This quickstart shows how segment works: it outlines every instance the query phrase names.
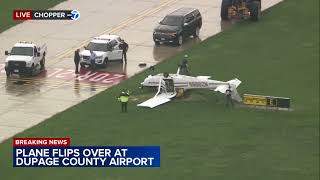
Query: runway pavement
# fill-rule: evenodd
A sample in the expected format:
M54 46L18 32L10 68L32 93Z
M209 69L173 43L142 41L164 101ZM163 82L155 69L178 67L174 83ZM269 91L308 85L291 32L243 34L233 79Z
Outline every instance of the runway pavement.
M0 104L0 142L12 136L41 122L55 114L64 110L98 93L143 70L137 64L142 63L147 63L147 68L196 44L211 36L220 32L225 28L232 27L232 23L221 23L220 18L220 6L221 0L121 0L117 1L111 0L79 0L63 2L52 9L77 9L81 14L80 20L74 21L26 21L0 34ZM89 42L92 37L109 33L119 35L129 43L128 63L125 67L121 62L110 63L107 68L94 72L83 68L78 76L74 74L73 53L76 48L81 48ZM152 38L152 31L159 21L168 13L181 7L193 7L199 9L203 17L203 24L199 38L187 40L183 46L179 47L161 45L155 47ZM8 50L18 41L29 41L46 43L48 47L47 62L46 70L33 78L15 78L7 79L4 70L4 50ZM262 7L265 9L277 4L280 0L262 0Z

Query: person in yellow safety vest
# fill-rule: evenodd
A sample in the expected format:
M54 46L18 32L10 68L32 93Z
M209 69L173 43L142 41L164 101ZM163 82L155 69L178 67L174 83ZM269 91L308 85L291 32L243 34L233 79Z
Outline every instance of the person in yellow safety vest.
M118 98L118 100L121 104L121 112L127 112L127 106L129 99L129 95L130 97L129 91L125 92L126 91L122 91Z

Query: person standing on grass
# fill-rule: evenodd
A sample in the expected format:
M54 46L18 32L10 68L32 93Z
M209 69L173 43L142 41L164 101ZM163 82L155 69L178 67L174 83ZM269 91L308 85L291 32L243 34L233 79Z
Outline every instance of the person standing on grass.
M179 66L179 74L186 75L190 75L189 67L188 62L188 55L186 54L182 60Z
M130 97L129 89L128 91L124 91L124 89L119 96L118 99L118 100L121 104L121 112L127 112L127 106L129 99L129 95Z
M232 98L232 90L230 85L229 84L228 88L225 93L226 99L226 107L229 107L230 103L232 107L234 106Z

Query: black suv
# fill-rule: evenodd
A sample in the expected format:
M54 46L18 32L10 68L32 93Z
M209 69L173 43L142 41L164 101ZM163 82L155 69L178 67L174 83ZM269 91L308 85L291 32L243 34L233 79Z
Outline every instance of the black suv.
M199 36L200 29L202 25L202 17L198 9L192 8L181 8L169 14L163 19L155 29L153 33L153 39L156 45L160 45L160 42L165 42L174 43L178 45L180 45L183 43L183 39L192 35L195 37Z

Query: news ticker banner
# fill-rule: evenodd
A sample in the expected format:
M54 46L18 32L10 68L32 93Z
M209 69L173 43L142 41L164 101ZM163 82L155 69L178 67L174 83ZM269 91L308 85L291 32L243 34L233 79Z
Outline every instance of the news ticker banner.
M70 146L70 138L13 138L13 167L160 167L160 146Z
M13 10L13 20L76 20L80 19L80 12L76 10Z

